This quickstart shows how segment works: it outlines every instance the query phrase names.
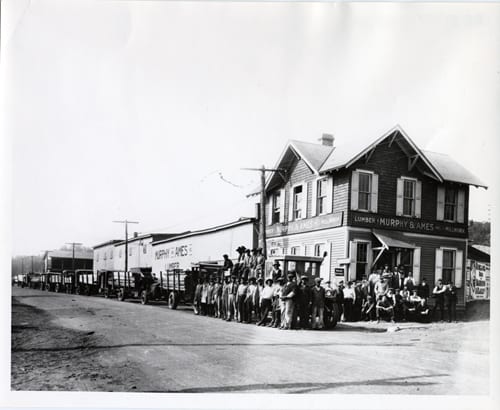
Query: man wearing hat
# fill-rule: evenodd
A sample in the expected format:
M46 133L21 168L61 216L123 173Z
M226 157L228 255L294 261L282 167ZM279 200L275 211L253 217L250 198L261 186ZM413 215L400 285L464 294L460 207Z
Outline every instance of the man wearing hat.
M281 326L281 318L283 317L282 313L284 310L284 303L281 299L284 280L282 277L277 277L273 289L273 304L272 321L271 326L276 328Z
M283 300L285 305L283 322L281 328L288 330L292 328L293 314L294 316L295 299L297 292L296 276L295 272L290 272L287 276L288 281L283 288L282 293L281 300Z
M307 275L303 275L300 282L299 286L298 299L298 313L300 320L300 328L305 329L309 328L309 321L311 298L311 290L308 284L309 279Z
M325 302L325 289L321 285L321 278L317 277L314 280L315 284L311 290L311 295L312 313L311 317L312 323L312 329L321 329L324 327L324 323L323 319Z
M275 283L277 279L282 276L282 272L280 268L280 264L277 260L273 263L273 267L271 273L271 278L272 278Z
M259 247L258 249L257 247L256 266L255 271L257 278L262 278L264 277L265 267L265 258L263 254L263 249Z
M232 275L230 282L228 285L228 296L227 307L226 320L229 321L234 317L236 321L238 319L237 306L237 293L238 285L236 275Z
M258 326L265 325L267 321L268 315L272 308L272 300L274 291L273 286L273 280L268 278L265 282L265 286L261 292L261 314L259 322L257 324Z

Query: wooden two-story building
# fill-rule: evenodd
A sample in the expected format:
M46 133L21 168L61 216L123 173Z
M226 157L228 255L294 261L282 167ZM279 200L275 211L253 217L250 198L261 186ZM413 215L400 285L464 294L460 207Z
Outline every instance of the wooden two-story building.
M319 275L335 282L339 280L358 280L386 264L392 266L403 265L406 272L412 272L417 284L424 278L432 285L440 278L453 281L460 290L459 305L464 303L464 273L467 245L469 186L486 187L481 181L447 155L422 150L397 126L373 142L360 146L348 141L337 143L331 135L323 135L319 144L290 140L275 166L281 170L271 174L266 182L267 206L267 246L269 259L278 258L286 254L323 257Z

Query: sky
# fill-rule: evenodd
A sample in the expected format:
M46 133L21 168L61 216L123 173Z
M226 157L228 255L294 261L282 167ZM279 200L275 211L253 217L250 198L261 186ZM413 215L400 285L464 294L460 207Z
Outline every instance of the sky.
M330 3L171 2L153 1L6 1L2 2L1 61L3 157L1 166L5 189L2 200L10 225L12 254L38 254L74 241L90 246L125 235L122 226L111 221L127 219L140 222L129 229L141 232L178 232L212 226L254 214L254 199L245 196L259 184L258 174L240 168L274 165L289 139L316 142L322 133L331 133L339 140L371 142L398 123L420 148L450 154L490 187L487 191L471 187L470 219L487 221L498 205L496 186L500 98L500 4Z

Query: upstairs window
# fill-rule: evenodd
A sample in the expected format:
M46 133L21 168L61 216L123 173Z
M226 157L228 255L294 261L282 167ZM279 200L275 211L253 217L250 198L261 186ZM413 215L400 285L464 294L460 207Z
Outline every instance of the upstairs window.
M271 220L273 224L276 223L280 222L281 204L281 191L276 191L272 196L272 213Z
M442 279L445 284L450 281L454 281L456 253L454 250L443 250L443 256Z
M447 187L445 190L444 213L444 219L448 221L456 221L457 217L458 194L456 189Z
M372 183L371 179L373 175L369 173L359 172L359 181L358 204L358 209L360 210L371 211L371 189Z
M416 180L404 179L403 182L403 216L414 216L415 212L415 196Z
M317 190L316 207L317 205L316 214L320 215L326 212L327 190L328 183L327 179L322 179L318 181L317 182Z
M294 220L303 218L302 217L303 197L303 195L302 184L293 188L293 218Z
M147 252L147 244L144 244L143 247L143 254L146 254Z

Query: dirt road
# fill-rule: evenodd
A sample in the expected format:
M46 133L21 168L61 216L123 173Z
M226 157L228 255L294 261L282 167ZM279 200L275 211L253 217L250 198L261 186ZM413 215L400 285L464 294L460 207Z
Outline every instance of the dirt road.
M489 321L451 324L445 323L427 325L401 324L399 331L387 332L388 324L340 325L333 331L284 331L196 316L188 309L173 311L160 304L147 306L102 298L50 293L36 290L13 288L12 313L12 390L140 391L145 392L333 393L424 394L488 394L489 354Z

